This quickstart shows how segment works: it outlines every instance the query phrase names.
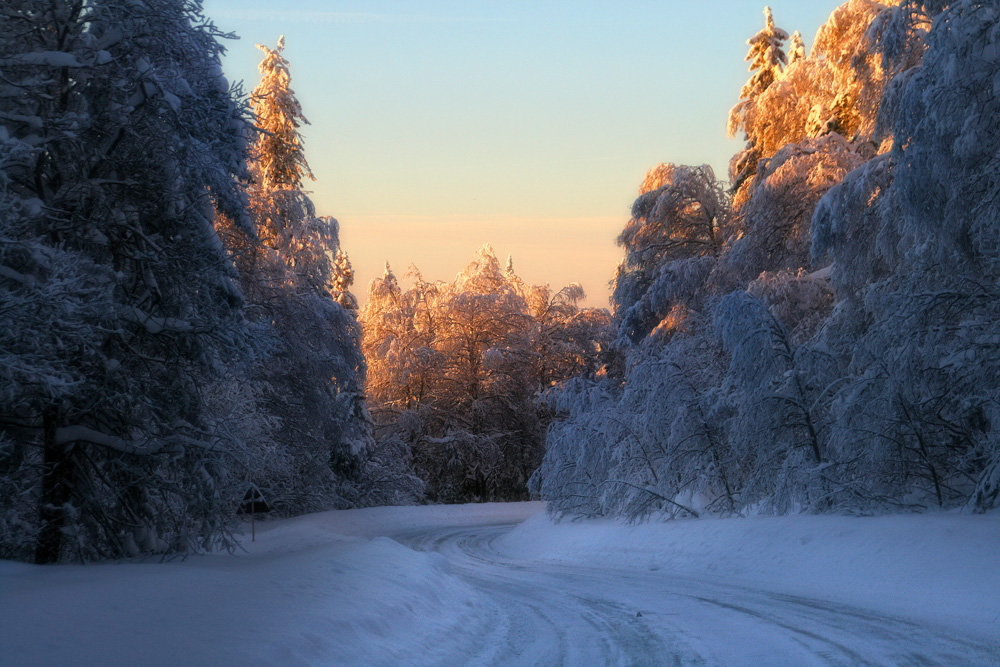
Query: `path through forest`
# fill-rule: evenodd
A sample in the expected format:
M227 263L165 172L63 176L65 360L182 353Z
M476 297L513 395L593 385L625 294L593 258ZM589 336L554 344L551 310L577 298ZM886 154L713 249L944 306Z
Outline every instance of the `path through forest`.
M539 503L377 508L331 512L257 524L257 539L239 553L190 557L183 561L44 567L0 561L0 663L5 664L448 664L996 664L1000 659L1000 577L994 565L1000 546L1000 516L933 515L868 518L799 516L750 519L712 519L631 526L606 520L551 523Z
M556 564L514 559L493 544L513 527L509 525L483 525L456 528L430 527L396 535L396 539L415 548L445 555L457 575L489 599L487 633L455 642L454 663L508 664L727 664L995 664L1000 658L1000 647L986 638L957 634L951 629L878 612L857 606L733 584L717 576L684 576L653 566L638 568Z

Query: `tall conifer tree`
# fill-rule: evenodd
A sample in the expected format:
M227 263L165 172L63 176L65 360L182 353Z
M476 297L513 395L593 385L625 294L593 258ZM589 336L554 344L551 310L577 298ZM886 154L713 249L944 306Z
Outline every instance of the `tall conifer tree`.
M274 50L265 45L257 44L257 48L265 54L258 68L261 74L261 80L251 95L251 104L261 132L258 137L255 148L256 159L254 165L260 177L260 184L264 189L288 188L297 189L301 187L303 177L314 178L305 159L299 127L308 123L290 85L291 79L288 60L283 56L285 37L281 35Z
M778 79L788 61L784 46L789 37L787 32L775 26L770 7L764 7L765 27L747 42L750 48L745 59L750 63L751 76L740 92L740 100L730 111L728 123L728 135L733 138L742 128L748 143L745 150L734 157L730 167L730 178L734 188L755 172L759 152L752 140L753 128L747 126L747 113L759 95Z
M303 178L311 178L299 129L306 121L294 94L282 36L275 50L258 44L264 56L259 68L262 78L250 98L258 128L249 166L253 182L248 191L250 217L259 239L257 244L229 231L226 236L240 272L240 280L251 306L248 310L256 325L268 331L275 343L272 353L251 372L261 389L258 409L274 417L268 445L284 459L284 466L259 466L251 473L252 481L268 495L276 509L285 514L353 504L352 481L370 436L362 389L366 367L360 349L360 334L352 304L356 303L349 289L353 276L347 256L339 247L339 225L334 218L317 216L311 200L302 189ZM230 226L224 217L217 222L223 228Z
M207 546L223 532L225 449L206 417L200 388L241 346L240 300L211 224L213 206L229 215L237 228L247 226L239 184L245 149L243 113L221 72L219 32L203 17L199 0L56 2L9 0L0 5L0 132L4 145L0 181L7 207L0 212L0 319L14 337L0 335L0 460L0 557L30 557L40 562L183 550Z

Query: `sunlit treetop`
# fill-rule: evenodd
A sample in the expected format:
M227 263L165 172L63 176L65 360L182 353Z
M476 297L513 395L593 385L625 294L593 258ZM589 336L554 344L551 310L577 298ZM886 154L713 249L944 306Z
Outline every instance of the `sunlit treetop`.
M800 59L805 57L805 47L800 33L796 30L792 34L788 57L788 64L790 65Z
M346 309L354 311L358 309L357 298L349 291L354 281L354 271L348 256L342 249L338 249L333 261L333 268L331 280L331 293L335 301Z
M280 36L275 50L261 44L256 45L265 55L259 66L262 79L252 93L251 104L261 132L254 147L255 161L254 167L258 174L260 184L264 189L300 188L303 177L314 178L304 156L301 138L298 128L304 123L308 123L290 85L289 63L283 56L284 36Z
M784 50L784 44L789 38L788 33L775 25L770 7L764 7L765 27L747 42L750 48L745 59L750 62L750 70L753 74L741 90L739 103L731 110L728 125L728 134L732 137L742 128L746 129L744 115L747 104L771 85L780 75L788 60Z

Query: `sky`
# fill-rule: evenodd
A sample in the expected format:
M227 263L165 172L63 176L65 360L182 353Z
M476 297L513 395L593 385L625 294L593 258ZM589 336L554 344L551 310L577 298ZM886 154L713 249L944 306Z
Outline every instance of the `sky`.
M241 38L227 43L224 71L250 91L258 82L259 42L273 47L284 34L294 90L311 125L303 127L306 156L317 181L307 184L319 213L339 219L342 245L357 271L354 292L364 303L370 281L382 273L387 260L400 278L414 263L428 280L450 280L468 264L477 248L489 242L503 261L510 254L517 274L530 282L558 287L577 281L586 289L588 305L607 306L610 282L622 253L615 243L646 170L662 162L711 165L720 179L742 142L726 138L726 117L747 77L746 40L763 26L762 4L746 0L627 2L454 1L398 2L294 0L205 0L205 12L220 28ZM808 50L817 31L839 0L770 0L777 26L802 32Z

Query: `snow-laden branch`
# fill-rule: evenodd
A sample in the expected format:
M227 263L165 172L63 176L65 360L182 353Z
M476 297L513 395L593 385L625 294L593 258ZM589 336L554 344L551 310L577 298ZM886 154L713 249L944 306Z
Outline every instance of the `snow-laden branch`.
M161 438L141 440L131 440L109 434L84 425L72 425L56 428L54 444L60 447L79 442L83 442L117 451L125 454L142 455L152 455L177 446L192 447L208 450L215 450L216 446L211 443L179 434L175 434Z
M152 334L169 333L203 333L209 331L209 327L193 324L183 319L171 317L157 317L143 311L137 307L132 306L122 309L122 315L124 319L143 326L147 332Z
M99 431L83 425L75 425L56 428L55 443L58 447L77 442L86 442L115 450L123 453L143 455L154 454L161 450L165 443L161 441L131 441Z

